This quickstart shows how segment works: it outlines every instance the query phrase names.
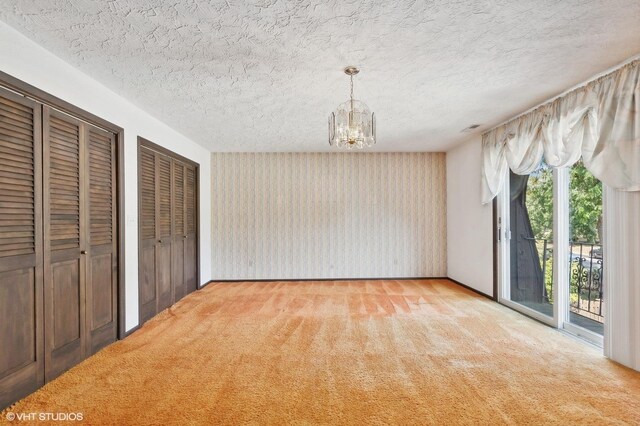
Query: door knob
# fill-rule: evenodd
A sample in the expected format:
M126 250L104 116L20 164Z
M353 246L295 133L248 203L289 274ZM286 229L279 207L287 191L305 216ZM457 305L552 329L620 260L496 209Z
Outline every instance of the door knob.
M182 237L185 239L186 239L189 237L186 235Z
M87 254L87 251L86 250L82 250L80 253L83 255Z
M162 243L162 242L161 238L159 241L158 239L158 243Z

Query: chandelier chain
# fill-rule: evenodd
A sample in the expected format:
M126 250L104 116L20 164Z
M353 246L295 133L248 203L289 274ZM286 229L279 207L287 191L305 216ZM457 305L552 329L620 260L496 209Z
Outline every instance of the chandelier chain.
M350 78L350 93L351 99L352 101L354 97L353 82L353 75L351 75Z

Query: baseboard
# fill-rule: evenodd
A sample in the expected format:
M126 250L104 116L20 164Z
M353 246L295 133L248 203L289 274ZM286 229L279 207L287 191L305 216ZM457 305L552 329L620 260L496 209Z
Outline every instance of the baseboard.
M141 328L141 324L138 324L131 329L125 332L123 337L120 339L125 338L132 334L136 331Z
M213 282L227 283L242 282L296 282L300 281L304 282L319 281L365 281L388 280L422 280L445 279L450 279L447 277L442 276L440 277L386 277L356 278L310 278L288 279L230 279L232 280L224 279L214 279L210 280L201 286L200 289Z
M437 277L386 277L356 278L311 278L289 279L211 279L202 285L197 289L201 289L212 283L228 283L251 282L298 282L327 281L371 281L394 280L449 280L456 284L492 300L497 300L495 296L488 295L478 290L452 278L444 276L439 276Z
M373 278L314 278L292 279L244 279L222 280L209 280L197 289L201 289L214 282L219 283L259 282L301 282L324 281L371 281L394 280L448 280L458 285L476 293L493 301L498 301L495 296L488 295L476 289L454 279L449 277L388 277L384 278L378 277Z
M462 287L463 287L480 295L494 301L498 301L496 297L491 295L488 295L476 289L449 277L445 278L447 279Z
M205 283L200 285L201 286L198 286L197 290L201 290L202 289L213 282L214 282L214 280L210 280L206 282Z

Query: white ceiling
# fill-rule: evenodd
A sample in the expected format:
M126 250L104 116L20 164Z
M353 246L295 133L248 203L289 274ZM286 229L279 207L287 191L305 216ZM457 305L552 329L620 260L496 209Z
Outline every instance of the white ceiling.
M207 1L199 0L2 0L0 19L211 151L327 151L327 115L348 97L348 81L341 68L353 64L363 69L355 83L355 94L376 112L378 132L377 151L442 151L471 136L459 131L473 123L483 124L474 135L640 52L640 0L418 1L296 0Z

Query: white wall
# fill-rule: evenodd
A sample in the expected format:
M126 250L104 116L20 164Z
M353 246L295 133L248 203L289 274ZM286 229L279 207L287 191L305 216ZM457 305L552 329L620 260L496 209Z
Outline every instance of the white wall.
M603 185L604 193L604 260L605 268L604 287L605 317L604 352L606 356L630 368L640 371L640 261L640 192L625 192Z
M91 78L55 56L5 24L0 21L0 70L113 123L123 128L125 133L124 153L125 169L125 250L126 254L125 267L126 278L125 295L126 317L125 323L127 331L138 324L138 256L137 237L138 233L137 220L137 136L142 136L200 164L200 246L201 282L207 282L211 276L210 260L211 256L211 218L210 161L209 151L180 134Z
M447 252L448 276L487 295L493 296L493 240L492 205L481 205L481 138L477 137L448 151L446 159L447 191Z
M445 155L441 153L253 153L236 154L212 153L213 229L212 269L214 279L380 278L397 277L446 277L446 212Z

